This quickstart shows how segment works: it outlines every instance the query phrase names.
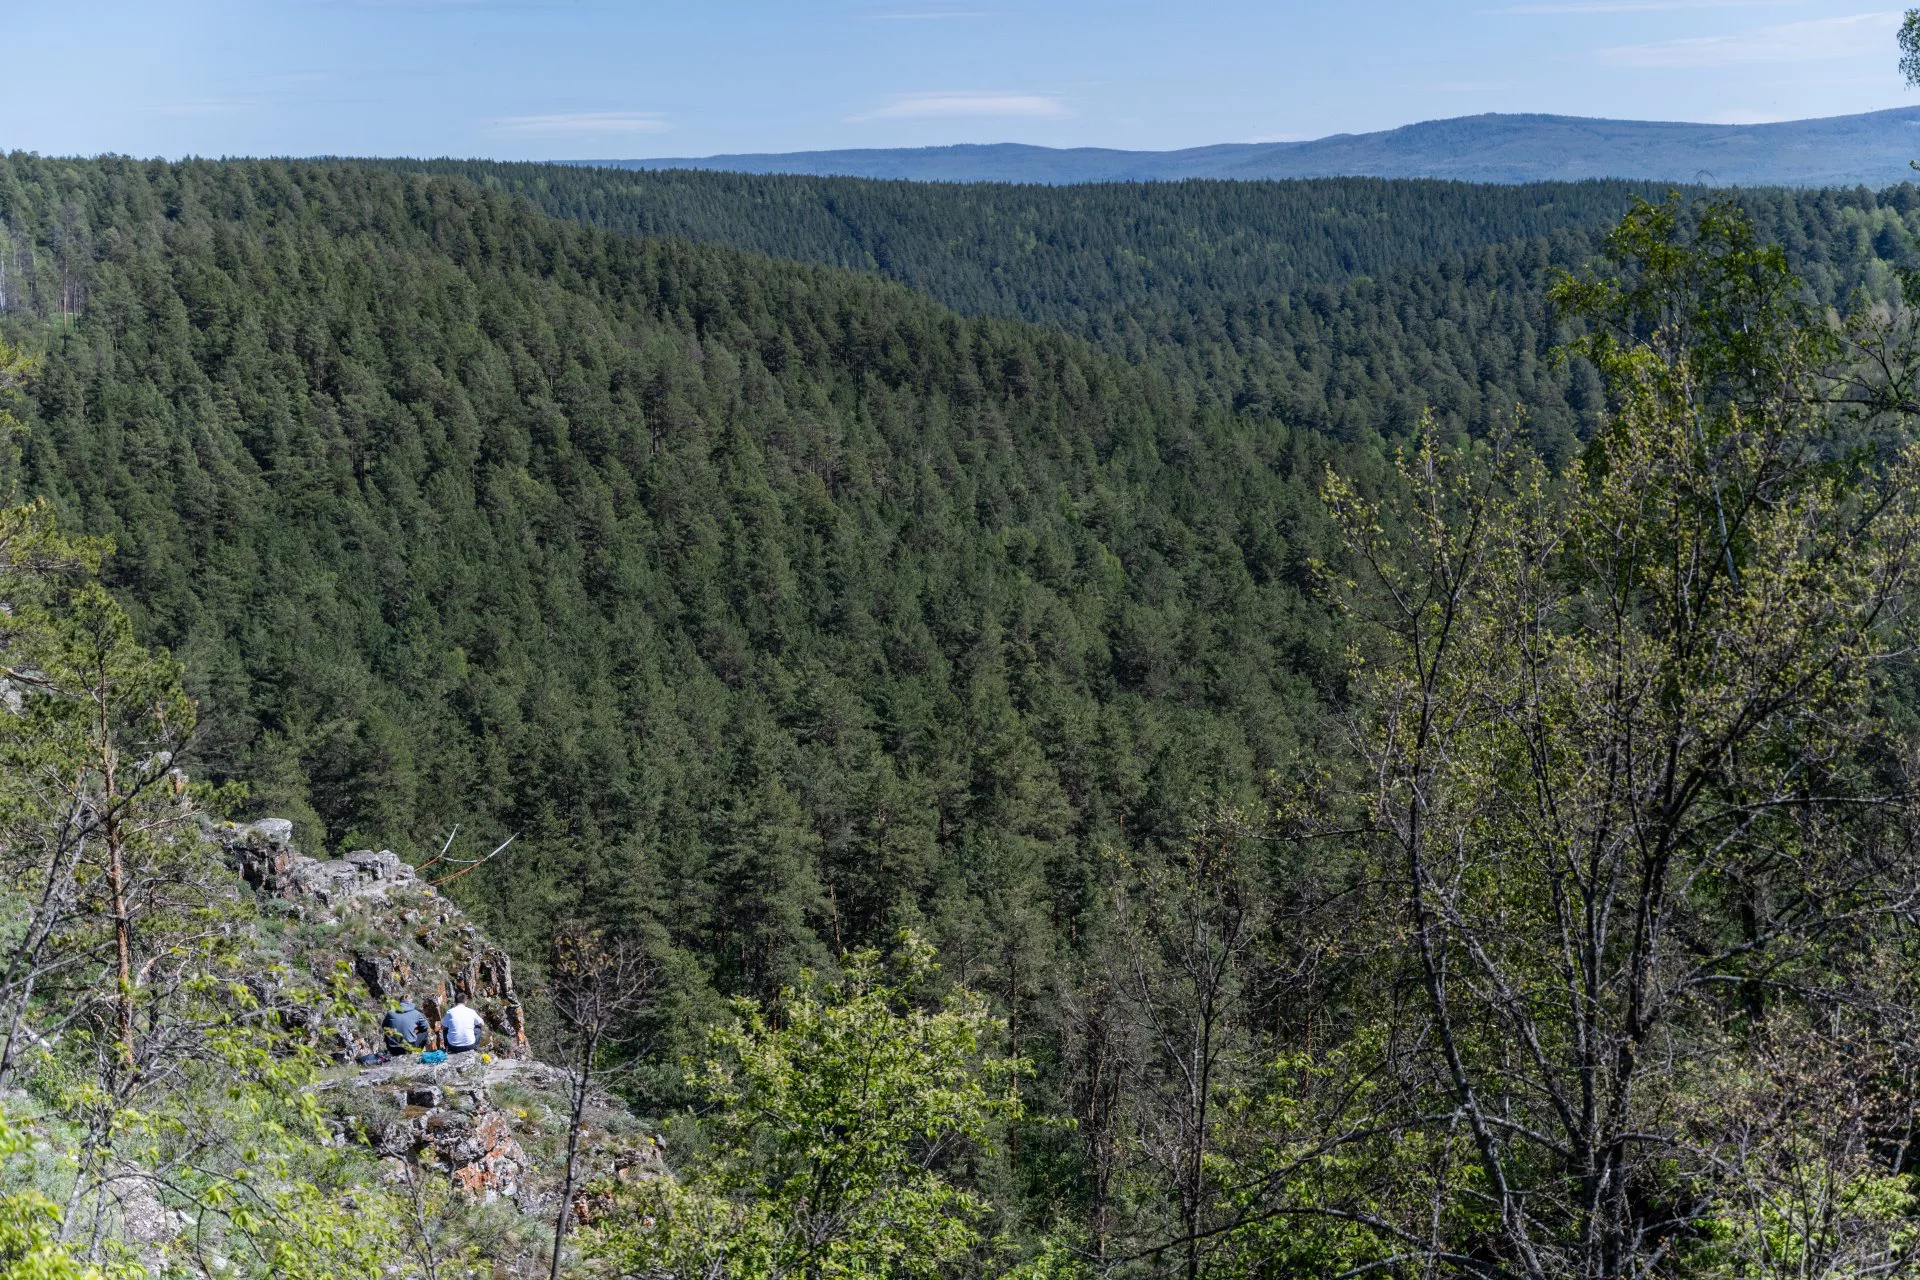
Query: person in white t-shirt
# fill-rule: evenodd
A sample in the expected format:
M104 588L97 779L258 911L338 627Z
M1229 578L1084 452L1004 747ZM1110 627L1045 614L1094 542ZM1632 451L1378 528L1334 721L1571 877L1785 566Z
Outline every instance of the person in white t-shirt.
M463 1000L459 1000L443 1014L442 1023L446 1051L450 1054L461 1054L473 1051L478 1045L480 1037L486 1030L486 1026L480 1014Z

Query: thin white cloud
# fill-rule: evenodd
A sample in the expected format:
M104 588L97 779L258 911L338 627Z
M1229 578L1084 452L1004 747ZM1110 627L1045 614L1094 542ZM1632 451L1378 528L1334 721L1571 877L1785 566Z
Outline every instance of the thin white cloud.
M1663 12L1742 8L1799 6L1806 0L1546 0L1546 2L1516 4L1498 11L1505 14L1554 16L1559 15L1613 14Z
M1686 38L1608 48L1595 52L1598 60L1614 65L1641 68L1680 68L1819 61L1872 55L1892 49L1891 38L1901 19L1897 10L1774 25L1726 35Z
M1071 114L1061 99L1053 95L1009 92L977 91L952 91L901 95L875 110L851 117L852 122L894 119L980 118L1061 118Z
M501 133L524 137L615 137L661 133L672 127L659 113L611 111L525 115L492 119L486 123Z

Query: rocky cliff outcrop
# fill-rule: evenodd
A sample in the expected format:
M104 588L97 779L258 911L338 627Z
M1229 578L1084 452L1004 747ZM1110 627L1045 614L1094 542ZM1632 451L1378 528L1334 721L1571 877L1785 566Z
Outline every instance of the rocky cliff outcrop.
M556 1208L568 1117L569 1073L535 1058L509 955L486 939L461 910L391 851L360 850L330 861L307 857L294 848L292 823L278 818L243 824L209 824L206 829L257 896L264 918L279 920L280 947L297 985L314 995L306 1002L279 1001L291 1023L338 1065L319 1088L334 1117L337 1141L366 1143L402 1174L405 1165L444 1173L460 1191L477 1202L508 1202L530 1215L551 1215ZM433 1023L456 997L479 1010L493 1034L486 1050L430 1065L411 1055L370 1067L358 1060L379 1048L378 1022L395 1001L411 998ZM596 1093L583 1123L581 1179L655 1177L664 1169L658 1143L616 1099Z
M321 1088L336 1117L341 1140L363 1142L388 1160L396 1181L405 1174L400 1162L446 1172L458 1190L479 1203L505 1199L529 1214L549 1221L557 1206L571 1083L568 1073L534 1059L455 1060L432 1066L409 1057L325 1083ZM664 1168L657 1140L643 1131L617 1101L596 1093L583 1120L579 1170L582 1182L658 1176Z
M263 898L299 918L307 941L292 958L325 985L343 970L352 973L371 1003L365 1025L343 1025L333 1018L334 1038L320 1047L337 1061L348 1062L378 1046L377 1023L390 1002L411 998L435 1025L452 1001L463 998L480 1012L497 1039L497 1054L519 1058L529 1054L524 1006L515 987L511 959L502 949L489 943L458 907L424 881L392 851L361 850L327 861L304 856L293 847L291 822L265 818L249 824L211 824L207 834L224 848L245 881Z

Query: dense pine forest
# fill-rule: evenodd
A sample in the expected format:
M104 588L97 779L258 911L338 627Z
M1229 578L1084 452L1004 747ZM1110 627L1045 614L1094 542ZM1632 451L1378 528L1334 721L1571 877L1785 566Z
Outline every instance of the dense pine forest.
M1166 375L1195 398L1353 442L1372 432L1405 436L1429 409L1451 430L1483 435L1524 405L1538 446L1558 457L1597 423L1601 388L1578 361L1562 371L1549 358L1558 337L1543 294L1549 270L1574 268L1594 257L1602 234L1640 198L1661 199L1670 188L1616 181L1490 187L1468 183L1363 179L1032 186L953 185L693 172L634 172L549 165L390 161L400 170L450 173L524 197L551 214L619 233L680 238L887 275L965 314L1020 319L1067 331ZM1910 236L1920 191L1908 185L1881 191L1748 190L1737 197L1763 238L1788 250L1805 285L1824 301L1891 294L1893 269L1912 263Z
M139 767L184 766L208 814L288 817L310 851L505 852L448 890L543 983L568 991L562 936L633 948L660 978L612 1038L621 1094L688 1156L680 1177L586 1225L606 1275L1911 1275L1912 902L1904 604L1914 532L1908 310L1920 191L1665 193L1618 182L1508 188L1361 180L1025 189L467 163L65 160L0 159L0 418L13 432L3 478L25 532L3 532L18 600L21 635L75 607L95 566L131 643L167 653ZM832 1121L863 1164L836 1183L797 1132L846 1100L818 1090L855 1043L887 1043L872 1108ZM29 690L72 637L6 669ZM873 1187L826 1213L808 1180ZM98 913L101 974L130 913Z
M573 228L462 184L319 166L20 166L50 210L79 205L108 249L89 271L84 318L53 336L23 465L25 482L117 546L108 571L145 633L180 655L206 708L200 755L329 847L402 839L424 848L459 821L525 843L491 878L506 924L612 893L662 915L730 990L769 990L800 965L924 915L993 934L986 919L1072 917L1103 842L1180 838L1199 805L1252 791L1300 751L1323 687L1338 678L1326 614L1299 591L1325 522L1311 494L1327 448L1311 436L1198 405L1164 380L1043 330L957 318L897 287L668 242L629 241Z

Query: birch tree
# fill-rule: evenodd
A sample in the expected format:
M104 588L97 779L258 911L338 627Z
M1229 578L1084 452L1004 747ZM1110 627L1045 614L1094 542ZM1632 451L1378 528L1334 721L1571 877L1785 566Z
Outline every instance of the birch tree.
M1360 747L1373 784L1364 821L1382 874L1398 886L1405 967L1418 989L1423 1072L1403 1103L1405 1124L1461 1133L1473 1149L1480 1238L1453 1242L1449 1266L1501 1276L1636 1277L1674 1272L1731 1203L1750 1205L1783 1156L1738 1143L1729 1110L1703 1100L1743 1079L1756 1096L1781 1093L1766 1046L1819 1034L1857 1045L1834 1072L1870 1071L1911 1027L1878 993L1872 943L1909 929L1920 890L1905 768L1911 748L1886 734L1875 681L1904 652L1920 493L1920 456L1887 421L1850 418L1831 403L1834 328L1807 310L1778 250L1760 246L1736 210L1712 206L1690 218L1674 205L1638 207L1609 241L1619 273L1560 283L1555 300L1593 326L1579 346L1609 378L1617 408L1564 481L1496 443L1447 448L1428 437L1402 461L1397 492L1375 503L1335 477L1326 492L1361 564L1379 655L1361 674ZM1792 1157L1860 1187L1873 1128L1910 1118L1907 1100L1889 1095L1868 1106L1812 1107ZM1898 1265L1908 1246L1883 1212L1879 1231L1852 1224L1844 1264ZM1826 1274L1819 1231L1797 1242L1805 1274ZM1885 1210L1893 1199L1862 1193L1852 1203Z

